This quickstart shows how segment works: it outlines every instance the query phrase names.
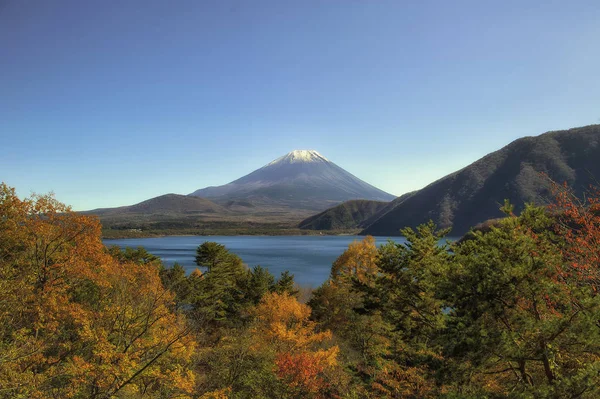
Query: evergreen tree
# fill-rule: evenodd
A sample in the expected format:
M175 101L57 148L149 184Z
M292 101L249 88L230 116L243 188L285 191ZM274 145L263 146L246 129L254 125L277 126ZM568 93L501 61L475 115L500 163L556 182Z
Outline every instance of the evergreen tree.
M272 291L275 285L275 278L268 270L257 264L249 273L248 286L246 287L248 300L253 304L258 304L263 296L267 293Z
M286 270L282 272L271 291L280 294L288 293L291 296L297 296L299 292L296 288L293 274Z
M229 252L223 245L212 242L206 242L198 247L198 264L208 266L209 270L197 279L191 300L194 308L194 318L197 324L205 327L232 326L239 325L242 321L242 310L250 300L247 294L247 289L251 275L239 257Z
M575 274L565 273L564 237L555 235L555 220L549 216L545 209L528 205L519 217L509 216L485 233L477 232L467 241L455 247L455 262L445 294L452 307L450 313L451 321L447 336L447 354L457 360L458 369L454 376L461 386L460 390L487 394L548 398L598 398L600 359L600 300L589 283Z
M195 263L199 266L204 266L210 270L222 263L233 262L237 261L234 255L229 252L224 245L207 241L199 246L196 251Z

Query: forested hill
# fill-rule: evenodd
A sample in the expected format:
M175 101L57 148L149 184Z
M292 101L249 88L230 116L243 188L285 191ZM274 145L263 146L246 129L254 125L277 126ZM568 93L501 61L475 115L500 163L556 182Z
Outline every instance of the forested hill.
M352 229L363 227L365 222L388 205L388 202L361 200L350 200L336 206L318 214L310 217L300 222L299 227L302 229L325 230Z
M501 149L486 156L470 165L431 184L402 201L395 207L386 209L376 217L376 221L361 233L375 235L400 235L399 230L407 226L414 227L431 219L440 227L452 227L452 235L461 235L477 224L502 215L499 209L505 199L509 199L515 206L515 211L519 212L526 202L546 203L551 195L549 179L560 183L567 182L579 196L592 184L600 180L600 125L592 125L584 127L550 132L534 137L525 137L517 140Z
M206 199L198 197L192 197L184 195L172 194L166 194L146 200L137 204L115 208L102 208L89 211L83 213L93 214L102 216L107 215L134 214L177 214L200 213L209 213L207 214L218 213L220 214L228 212L225 208Z

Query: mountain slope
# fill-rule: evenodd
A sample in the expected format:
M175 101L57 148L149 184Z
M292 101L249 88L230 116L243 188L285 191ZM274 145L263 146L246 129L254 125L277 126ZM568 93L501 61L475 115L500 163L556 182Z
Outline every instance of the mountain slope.
M548 179L540 175L543 173L556 182L566 182L580 195L592 184L600 180L600 124L562 131L549 132L539 136L521 138L503 148L484 157L470 165L431 184L376 215L375 220L362 234L381 235L398 235L400 229L406 226L414 227L431 219L441 227L453 227L452 234L459 235L467 232L469 228L486 220L502 216L499 208L505 199L509 199L515 206L516 211L521 211L525 202L546 203L551 196Z
M206 214L227 213L228 211L223 207L203 198L174 194L166 194L139 203L134 205L114 208L102 208L84 212L101 216L111 216L125 214L179 214L202 213Z
M385 202L366 200L350 200L336 206L318 214L310 217L299 223L299 228L303 229L322 230L352 229L360 227L366 227L362 224L389 204Z
M209 187L195 191L189 196L197 196L209 199L221 204L227 203L231 201L245 201L256 205L281 206L293 209L301 209L322 210L344 201L355 199L362 199L386 201L391 200L395 197L359 179L330 161L317 152L310 150L296 150L243 177L223 186Z

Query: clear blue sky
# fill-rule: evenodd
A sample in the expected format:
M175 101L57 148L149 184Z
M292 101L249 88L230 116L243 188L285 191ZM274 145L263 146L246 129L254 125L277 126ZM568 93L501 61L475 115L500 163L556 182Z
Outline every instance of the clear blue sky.
M0 178L23 195L54 191L58 199L78 209L125 205L170 192L186 194L199 188L227 183L294 149L314 149L357 176L395 195L419 188L522 136L600 122L600 1L514 1L286 0L66 1L0 0Z

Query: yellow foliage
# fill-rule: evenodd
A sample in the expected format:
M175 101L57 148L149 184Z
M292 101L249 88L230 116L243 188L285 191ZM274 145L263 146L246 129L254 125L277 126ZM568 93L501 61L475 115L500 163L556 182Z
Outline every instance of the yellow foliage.
M315 332L316 323L309 320L311 309L307 305L299 303L296 298L286 293L281 294L275 293L267 293L256 307L255 312L257 323L254 329L254 333L278 351L291 351L304 349L310 345L321 342L331 337L331 331Z
M322 393L326 390L329 383L323 374L339 365L337 359L339 351L337 346L328 346L326 341L331 338L331 331L316 332L316 325L310 318L311 310L307 305L299 303L296 298L287 294L267 293L255 308L254 313L256 320L252 333L257 343L254 350L259 351L275 350L275 361L277 376L293 391L289 395L295 396L308 394L317 397L322 397Z
M203 277L203 273L202 272L199 268L195 268L190 274L191 277L197 278L201 278Z
M331 279L334 284L350 277L356 277L359 281L364 282L371 276L373 276L378 272L377 261L379 255L373 236L367 236L361 241L355 241L350 244L347 250L334 261L331 271Z

